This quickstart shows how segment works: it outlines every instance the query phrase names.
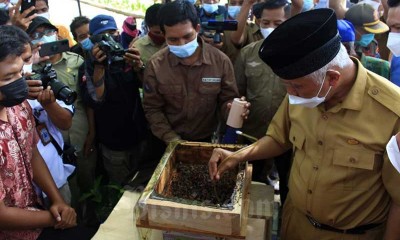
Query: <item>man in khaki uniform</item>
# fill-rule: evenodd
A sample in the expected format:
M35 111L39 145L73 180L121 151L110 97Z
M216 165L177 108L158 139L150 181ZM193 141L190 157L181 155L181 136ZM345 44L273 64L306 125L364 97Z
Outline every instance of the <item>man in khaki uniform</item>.
M164 5L159 11L161 29L165 36L168 47L157 52L149 61L144 74L144 110L153 134L165 143L180 139L200 141L210 141L213 133L217 127L218 112L225 117L227 112L227 103L233 100L238 94L233 73L233 68L229 58L217 49L206 43L198 37L200 27L194 6L187 1L176 1Z
M335 239L384 239L397 239L400 235L400 194L399 187L400 176L388 159L385 147L391 136L400 130L400 111L397 106L400 99L400 90L385 79L367 70L355 59L349 57L344 46L341 45L337 29L335 13L330 9L317 9L300 14L286 21L273 31L260 48L259 55L282 80L286 87L288 94L274 117L265 137L253 145L233 155L223 149L215 149L210 161L210 178L217 179L227 169L241 161L274 157L293 147L294 156L289 182L289 193L283 210L281 240ZM223 161L229 155L229 160Z

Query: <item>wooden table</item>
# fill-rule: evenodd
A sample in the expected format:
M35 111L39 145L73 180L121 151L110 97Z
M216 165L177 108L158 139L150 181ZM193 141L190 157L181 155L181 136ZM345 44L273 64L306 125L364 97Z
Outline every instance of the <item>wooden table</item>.
M134 207L140 196L140 192L125 191L123 195L107 219L100 227L96 234L92 239L97 240L114 240L138 240L142 239L153 240L158 240L162 239L162 231L149 229L138 229L135 224L136 220L134 214ZM257 240L267 240L271 239L271 227L273 211L274 191L273 187L258 183L252 182L250 186L250 198L249 217L247 227L247 234L246 239Z

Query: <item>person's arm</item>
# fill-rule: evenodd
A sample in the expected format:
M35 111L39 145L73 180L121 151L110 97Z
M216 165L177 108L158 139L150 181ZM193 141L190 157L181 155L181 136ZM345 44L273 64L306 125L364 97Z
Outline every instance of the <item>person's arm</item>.
M53 91L52 91L49 86L48 88L39 93L37 99L42 106L46 111L50 119L56 127L62 130L67 130L71 127L72 123L72 116L71 112L64 108L59 105L56 101Z
M9 8L9 15L11 23L11 24L20 28L25 31L28 29L29 25L32 21L32 20L38 15L34 14L28 17L26 16L35 10L35 7L33 6L28 9L24 10L24 12L20 13L19 8L20 10L21 4L23 0L19 0L17 4L14 6Z
M279 143L269 136L265 136L259 140L251 145L233 153L223 149L219 148L215 148L209 161L209 172L211 180L219 180L222 174L226 171L236 166L241 162L255 160L265 159L269 159L282 154L286 151Z
M389 214L386 225L385 240L400 240L400 227L399 229L400 223L400 206L393 202L392 203L390 209Z
M247 22L248 15L251 8L256 1L254 0L244 0L243 4L237 17L238 25L237 30L231 33L231 42L236 46L242 46L245 40L245 29Z
M146 117L148 121L153 134L167 144L172 141L181 139L180 137L173 129L163 111L163 109L165 102L163 98L158 91L158 83L155 70L151 61L150 60L144 73L144 82L143 87L144 93L143 106L145 113Z
M19 208L15 207L9 207L4 204L4 201L0 201L0 230L26 230L40 228L50 227L56 225L56 220L49 211L33 211Z
M382 0L381 3L384 11L383 12L383 16L386 23L387 20L389 7L388 4L388 0Z
M53 218L53 219L57 221L55 228L63 229L72 227L76 225L76 214L74 209L67 205L60 194L54 181L43 159L38 150L35 144L32 150L32 159L31 163L33 172L33 180L42 190L47 195L50 200L52 204L49 210Z
M291 17L292 17L302 12L302 10L304 2L303 0L292 0L291 11Z
M339 19L344 19L346 11L347 11L346 4L346 0L329 0L329 8L333 9L335 12L338 20Z
M100 49L97 44L92 48L92 53L94 60L93 79L92 77L93 84L95 88L96 97L99 99L102 99L104 94L105 88L105 83L104 85L105 79L105 68L104 61L106 58L106 54L101 50Z

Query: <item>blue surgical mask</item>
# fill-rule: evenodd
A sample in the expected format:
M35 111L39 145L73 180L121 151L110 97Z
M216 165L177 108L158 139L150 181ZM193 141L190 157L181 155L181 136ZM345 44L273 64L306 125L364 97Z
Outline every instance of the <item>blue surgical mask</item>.
M185 0L188 2L194 5L196 2L196 0Z
M54 34L50 36L43 36L43 37L39 39L33 40L31 42L33 45L39 43L39 42L48 43L52 42L57 41L57 36L58 35Z
M8 10L8 4L7 4L3 2L4 3L0 3L0 9L3 9Z
M316 96L311 98L304 98L288 94L289 96L289 103L293 105L300 105L309 108L313 108L325 101L326 97L330 91L332 86L330 86L328 91L323 98L318 96L320 93L322 89L322 87L326 78L326 74L325 77L318 92Z
M203 5L203 9L208 13L213 13L217 11L218 9L218 4L208 4L204 3Z
M242 6L228 6L228 14L232 19L236 19L240 11L241 7Z
M86 50L90 50L92 49L94 45L90 39L91 38L87 38L81 41L80 42L82 49Z
M190 42L186 44L178 46L174 45L168 45L170 52L171 52L175 55L180 58L185 58L189 57L194 54L195 51L199 45L197 41L197 34L196 37Z
M360 40L355 43L363 47L367 47L373 40L374 38L374 34L370 33L368 34L364 34L362 35Z

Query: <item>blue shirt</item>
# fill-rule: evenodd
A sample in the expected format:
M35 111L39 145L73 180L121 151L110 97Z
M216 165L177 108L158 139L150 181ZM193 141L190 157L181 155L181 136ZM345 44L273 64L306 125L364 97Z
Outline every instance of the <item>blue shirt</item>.
M397 85L398 86L400 86L400 57L397 57L393 56L391 63L390 77L390 81Z

